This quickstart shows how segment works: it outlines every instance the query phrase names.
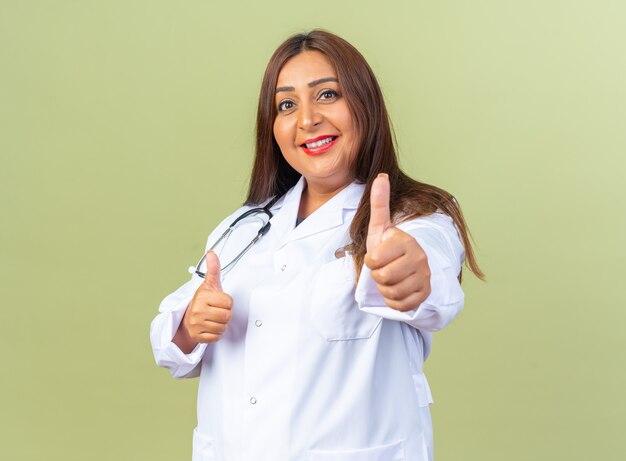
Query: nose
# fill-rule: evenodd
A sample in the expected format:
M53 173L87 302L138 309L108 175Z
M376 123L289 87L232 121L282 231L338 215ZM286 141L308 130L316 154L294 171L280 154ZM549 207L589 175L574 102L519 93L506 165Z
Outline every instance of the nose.
M298 128L304 131L308 131L312 129L323 122L323 116L317 109L314 104L302 104L298 116Z

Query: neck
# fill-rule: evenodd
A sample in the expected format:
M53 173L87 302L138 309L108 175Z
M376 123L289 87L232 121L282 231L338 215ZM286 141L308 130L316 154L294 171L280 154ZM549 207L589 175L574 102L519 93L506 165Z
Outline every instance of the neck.
M350 184L349 182L341 185L322 185L306 181L302 194L298 216L304 219L314 212L329 200Z

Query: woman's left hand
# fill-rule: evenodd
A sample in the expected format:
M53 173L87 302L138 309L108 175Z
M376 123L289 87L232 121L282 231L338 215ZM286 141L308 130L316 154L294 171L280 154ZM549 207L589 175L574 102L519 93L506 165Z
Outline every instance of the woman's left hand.
M371 210L367 241L367 251L364 262L371 270L371 275L388 306L399 311L408 311L416 308L430 295L430 270L425 252L412 236L395 227L391 223L389 202L390 198L390 186L388 176L381 173L374 181L370 193Z

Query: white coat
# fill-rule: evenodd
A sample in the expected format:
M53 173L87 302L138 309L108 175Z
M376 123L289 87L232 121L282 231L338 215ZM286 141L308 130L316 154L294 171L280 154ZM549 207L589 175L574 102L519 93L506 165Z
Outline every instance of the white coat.
M422 367L431 347L431 333L446 326L463 307L464 297L457 278L465 255L452 219L440 213L402 223L397 227L413 236L425 251L431 272L431 294L417 309L403 313L386 307L366 266L355 289L355 272L351 256L336 258L335 250L349 243L349 228L365 186L353 182L295 228L304 178L300 181L270 209L274 214L270 230L223 279L223 289L233 297L233 317L224 336L215 344L200 344L186 355L171 341L189 303L202 280L197 275L164 300L151 326L151 341L157 365L167 368L175 378L200 377L197 411L198 423L193 435L193 461L432 461L432 429L428 405L433 401ZM259 227L245 224L228 240L220 257L222 265L246 245ZM244 207L223 221L209 237L207 247L213 244L234 218L250 207Z

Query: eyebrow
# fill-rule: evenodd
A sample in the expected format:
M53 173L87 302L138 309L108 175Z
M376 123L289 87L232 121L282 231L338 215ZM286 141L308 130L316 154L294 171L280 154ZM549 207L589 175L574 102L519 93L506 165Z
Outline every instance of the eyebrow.
M337 82L338 84L338 79L334 77L328 77L324 78L318 79L308 83L308 88L312 88L320 84L332 81L333 82ZM281 87L277 87L276 89L276 93L290 91L295 91L295 88L292 86L285 86Z

